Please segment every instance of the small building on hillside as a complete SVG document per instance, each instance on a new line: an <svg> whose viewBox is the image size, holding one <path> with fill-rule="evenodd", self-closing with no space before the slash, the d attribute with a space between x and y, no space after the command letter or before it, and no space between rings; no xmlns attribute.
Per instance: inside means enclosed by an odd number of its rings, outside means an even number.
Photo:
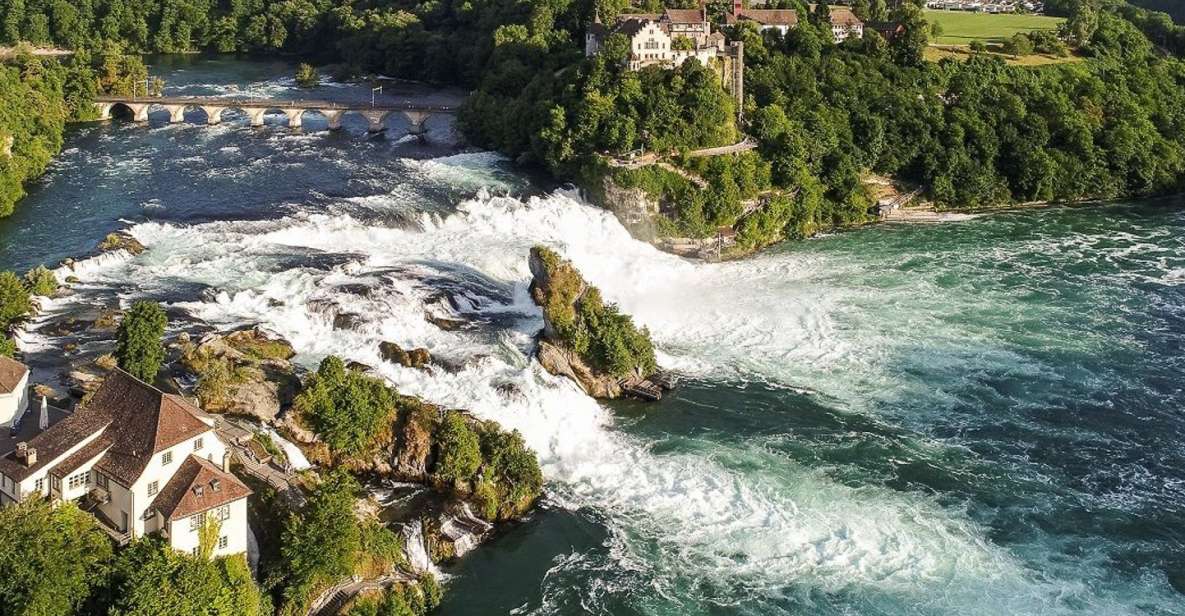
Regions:
<svg viewBox="0 0 1185 616"><path fill-rule="evenodd" d="M19 421L28 407L28 386L29 370L25 365L5 356L0 356L0 429L14 427L14 423Z"/></svg>
<svg viewBox="0 0 1185 616"><path fill-rule="evenodd" d="M207 522L218 525L219 531L213 548L215 556L247 552L247 498L252 491L229 472L230 453L214 431L214 420L178 395L166 394L119 369L112 371L85 406L54 423L42 420L43 428L33 435L24 436L0 456L0 506L38 497L75 502L94 515L103 529L121 544L148 534L159 533L176 550L197 552L200 530Z"/></svg>
<svg viewBox="0 0 1185 616"><path fill-rule="evenodd" d="M727 25L736 25L747 21L756 23L759 31L776 31L783 36L799 25L800 17L795 9L745 9L741 0L733 0L733 7L731 13L727 14L725 21ZM833 41L838 44L850 38L859 38L863 37L864 23L846 6L832 6L830 10L830 18ZM813 11L815 5L809 5Z"/></svg>
<svg viewBox="0 0 1185 616"><path fill-rule="evenodd" d="M871 21L864 24L864 29L874 31L881 35L884 40L890 43L905 32L905 28L900 22L892 21L879 22Z"/></svg>
<svg viewBox="0 0 1185 616"><path fill-rule="evenodd" d="M759 31L776 31L783 36L798 25L798 16L797 11L790 9L743 9L739 0L734 2L733 12L726 16L726 24L735 25L748 21L756 24Z"/></svg>

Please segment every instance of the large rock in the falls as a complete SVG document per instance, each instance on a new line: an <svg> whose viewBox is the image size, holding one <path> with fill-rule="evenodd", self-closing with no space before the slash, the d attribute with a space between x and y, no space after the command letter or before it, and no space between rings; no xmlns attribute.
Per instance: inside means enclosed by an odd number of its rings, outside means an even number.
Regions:
<svg viewBox="0 0 1185 616"><path fill-rule="evenodd" d="M658 371L653 346L647 330L635 327L629 316L620 313L615 305L603 303L599 289L587 283L573 265L548 248L537 246L530 251L529 267L533 277L530 292L533 301L542 308L544 323L536 353L541 365L551 373L573 379L587 394L600 398L617 398L628 392L654 392L647 399L661 398L661 389L647 380Z"/></svg>
<svg viewBox="0 0 1185 616"><path fill-rule="evenodd" d="M402 348L396 343L384 341L379 344L379 351L382 358L386 361L411 368L423 369L428 367L431 362L431 357L429 352L423 348L415 348L408 350Z"/></svg>
<svg viewBox="0 0 1185 616"><path fill-rule="evenodd" d="M290 405L301 387L290 360L295 353L290 343L257 327L224 334L209 334L195 346L189 346L183 350L181 364L197 377L196 393L204 409L211 412L250 416L266 423L273 422L282 409Z"/></svg>
<svg viewBox="0 0 1185 616"><path fill-rule="evenodd" d="M619 398L622 394L622 386L618 379L607 375L599 374L587 365L576 354L545 339L540 339L536 354L541 366L549 372L558 376L564 376L576 382L586 394L598 398Z"/></svg>
<svg viewBox="0 0 1185 616"><path fill-rule="evenodd" d="M110 252L120 250L124 250L133 255L137 255L143 253L146 248L134 237L129 233L125 231L110 232L98 245L99 252Z"/></svg>

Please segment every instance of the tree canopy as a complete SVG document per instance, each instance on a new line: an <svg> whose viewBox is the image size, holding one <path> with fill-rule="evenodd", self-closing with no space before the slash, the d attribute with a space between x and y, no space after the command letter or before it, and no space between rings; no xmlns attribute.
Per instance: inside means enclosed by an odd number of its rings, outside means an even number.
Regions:
<svg viewBox="0 0 1185 616"><path fill-rule="evenodd" d="M167 324L167 317L160 305L154 302L141 300L135 303L125 314L118 328L116 345L114 354L120 367L137 378L151 384L155 379L165 357L163 338Z"/></svg>

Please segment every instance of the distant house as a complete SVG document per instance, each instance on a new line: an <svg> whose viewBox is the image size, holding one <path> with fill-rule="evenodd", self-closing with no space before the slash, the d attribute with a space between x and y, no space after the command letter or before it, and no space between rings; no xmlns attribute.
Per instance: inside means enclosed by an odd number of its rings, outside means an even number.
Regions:
<svg viewBox="0 0 1185 616"><path fill-rule="evenodd" d="M732 12L726 15L726 25L736 25L747 21L756 23L759 31L776 31L783 36L796 27L800 21L796 10L790 9L744 9L741 0L733 0ZM840 6L830 7L830 17L833 40L837 44L849 38L859 38L863 36L864 23L848 8ZM810 5L812 10L815 5Z"/></svg>
<svg viewBox="0 0 1185 616"><path fill-rule="evenodd" d="M179 396L166 394L118 369L112 372L83 407L53 423L44 414L37 433L25 436L33 428L22 426L21 439L0 456L0 506L35 497L74 501L94 515L103 529L120 543L157 532L175 549L195 553L199 543L199 530L209 520L220 524L214 547L214 555L242 554L247 548L246 500L252 491L228 471L229 452L214 430L214 420Z"/></svg>
<svg viewBox="0 0 1185 616"><path fill-rule="evenodd" d="M667 9L663 14L626 14L621 16L613 26L607 26L598 19L588 29L585 48L586 55L591 56L600 52L608 36L620 33L630 41L629 69L634 70L653 65L677 67L690 58L695 58L706 66L713 59L725 53L725 36L717 32L713 32L705 8L699 9Z"/></svg>
<svg viewBox="0 0 1185 616"><path fill-rule="evenodd" d="M25 365L5 356L0 356L0 428L10 428L21 418L28 406L28 384L29 370Z"/></svg>
<svg viewBox="0 0 1185 616"><path fill-rule="evenodd" d="M776 31L783 36L798 25L798 18L797 11L790 9L744 9L740 0L734 0L732 13L726 15L726 24L735 25L746 21L755 23L760 31Z"/></svg>
<svg viewBox="0 0 1185 616"><path fill-rule="evenodd" d="M904 27L900 22L893 21L875 22L870 21L864 24L864 29L877 32L886 42L891 42L906 31Z"/></svg>

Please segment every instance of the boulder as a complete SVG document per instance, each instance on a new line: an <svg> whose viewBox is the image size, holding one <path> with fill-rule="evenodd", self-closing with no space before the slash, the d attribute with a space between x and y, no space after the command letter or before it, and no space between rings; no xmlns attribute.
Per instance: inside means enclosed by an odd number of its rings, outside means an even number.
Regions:
<svg viewBox="0 0 1185 616"><path fill-rule="evenodd" d="M411 368L423 369L428 368L432 361L430 353L425 348L417 348L405 350L396 343L384 341L380 343L379 348L380 356L386 361Z"/></svg>
<svg viewBox="0 0 1185 616"><path fill-rule="evenodd" d="M205 336L198 345L186 344L180 363L197 377L197 391L205 411L250 416L268 424L275 421L280 411L290 405L299 391L300 382L289 359L295 354L291 344L279 337L258 328L252 328L224 334L215 333ZM222 382L221 387L206 389L203 382Z"/></svg>
<svg viewBox="0 0 1185 616"><path fill-rule="evenodd" d="M133 255L138 255L144 252L145 248L141 242L125 231L119 231L108 234L98 245L99 252L109 252L119 250L124 250Z"/></svg>
<svg viewBox="0 0 1185 616"><path fill-rule="evenodd" d="M621 385L618 380L607 375L598 374L574 353L546 340L539 340L536 356L542 367L552 374L566 377L576 382L586 394L598 398L619 398L623 393Z"/></svg>

